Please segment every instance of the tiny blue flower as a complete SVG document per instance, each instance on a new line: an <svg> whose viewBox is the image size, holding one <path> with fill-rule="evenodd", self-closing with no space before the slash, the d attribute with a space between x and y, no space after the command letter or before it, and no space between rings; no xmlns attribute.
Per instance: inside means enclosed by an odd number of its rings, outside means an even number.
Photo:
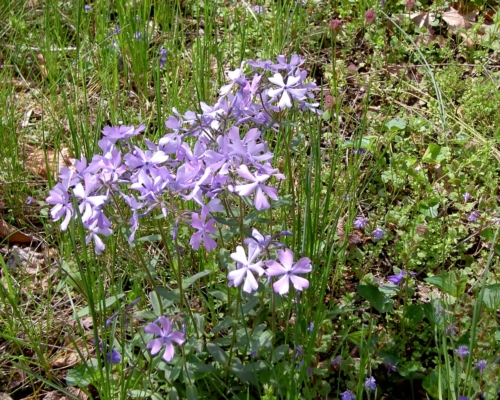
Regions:
<svg viewBox="0 0 500 400"><path fill-rule="evenodd" d="M374 377L367 377L364 385L367 389L375 391L376 389L376 381Z"/></svg>
<svg viewBox="0 0 500 400"><path fill-rule="evenodd" d="M468 348L468 346L464 345L460 345L455 351L458 356L462 359L468 355L470 354L470 352Z"/></svg>
<svg viewBox="0 0 500 400"><path fill-rule="evenodd" d="M88 12L89 10L90 12L90 5L86 4L85 6L84 4L84 10Z"/></svg>
<svg viewBox="0 0 500 400"><path fill-rule="evenodd" d="M470 193L466 192L462 195L462 196L465 202L471 201L470 200L472 197Z"/></svg>
<svg viewBox="0 0 500 400"><path fill-rule="evenodd" d="M481 360L479 360L478 363L475 364L475 368L482 374L487 365L487 361L483 359Z"/></svg>
<svg viewBox="0 0 500 400"><path fill-rule="evenodd" d="M383 230L379 227L377 227L373 232L372 230L372 234L376 240L381 240L385 235L385 231Z"/></svg>
<svg viewBox="0 0 500 400"><path fill-rule="evenodd" d="M345 392L341 393L341 400L354 400L357 398L351 390L346 390Z"/></svg>
<svg viewBox="0 0 500 400"><path fill-rule="evenodd" d="M307 331L308 331L310 332L314 330L314 322L312 322L309 324L309 328L308 326Z"/></svg>
<svg viewBox="0 0 500 400"><path fill-rule="evenodd" d="M353 223L354 228L359 229L364 229L368 223L369 221L369 219L361 216L357 216L359 217L356 217Z"/></svg>
<svg viewBox="0 0 500 400"><path fill-rule="evenodd" d="M480 216L478 212L476 211L472 211L469 215L467 219L470 222L476 222L478 221Z"/></svg>

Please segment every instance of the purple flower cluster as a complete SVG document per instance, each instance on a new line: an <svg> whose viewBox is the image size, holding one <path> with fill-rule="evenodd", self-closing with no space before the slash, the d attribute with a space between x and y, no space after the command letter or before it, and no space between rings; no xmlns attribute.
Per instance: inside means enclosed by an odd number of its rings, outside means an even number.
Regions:
<svg viewBox="0 0 500 400"><path fill-rule="evenodd" d="M133 242L140 225L140 219L156 210L160 210L164 217L171 216L177 226L180 221L191 225L194 231L190 243L195 250L202 245L209 251L217 247L212 235L216 234L214 213L225 211L223 204L229 204L229 197L249 197L257 210L267 210L278 197L277 189L273 186L274 180L285 178L273 165L273 155L263 137L263 130L278 128L275 115L286 108L296 111L310 110L319 114L318 103L309 102L317 85L307 81L307 71L300 69L305 59L294 54L289 61L283 56L277 56L277 64L269 60L247 61L252 70L247 78L244 71L245 63L227 74L231 81L220 89L221 96L214 105L200 104L201 114L191 111L181 114L174 108L173 113L166 121L167 132L156 144L144 138L144 147L137 146L137 136L145 131L146 126L107 126L102 131L103 137L98 143L101 153L94 155L90 163L84 158L71 167L61 170L58 182L45 201L53 206L50 212L53 221L61 220L61 230L66 230L71 220L80 218L87 232L86 243L93 242L96 254L102 253L105 247L102 237L111 235L117 221L113 219L118 212L129 217L128 241ZM273 277L286 272L296 287L305 287L303 282L295 278L294 271L304 271L304 263L290 264L290 255L284 251L281 268L274 264L267 267ZM244 260L241 249L238 262L245 261L247 270L262 275L260 263L252 264L255 254ZM198 209L189 212L177 209L178 200L192 200ZM239 272L232 282L239 284L248 273ZM255 281L245 279L245 289L254 288ZM279 286L282 293L288 285L282 277ZM165 50L160 57L167 56Z"/></svg>
<svg viewBox="0 0 500 400"><path fill-rule="evenodd" d="M248 257L242 246L237 246L236 252L231 254L231 258L236 262L237 268L228 273L228 285L237 287L243 283L243 291L250 293L258 289L258 283L256 277L260 277L265 274L269 279L273 277L281 277L273 285L273 290L281 295L288 293L291 281L295 289L301 291L309 287L309 281L297 275L312 272L311 260L305 256L294 264L294 254L289 248L280 248L277 253L278 261L272 260L263 261L262 256L270 254L270 249L284 247L281 243L274 241L268 236L265 237L253 228L253 238L246 241L248 248Z"/></svg>

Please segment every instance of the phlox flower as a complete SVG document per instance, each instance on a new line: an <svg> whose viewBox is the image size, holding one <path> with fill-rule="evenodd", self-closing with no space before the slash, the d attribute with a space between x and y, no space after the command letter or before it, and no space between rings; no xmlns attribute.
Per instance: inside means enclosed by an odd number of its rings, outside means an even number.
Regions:
<svg viewBox="0 0 500 400"><path fill-rule="evenodd" d="M270 209L270 204L265 195L269 196L272 200L278 200L277 192L276 188L264 185L264 182L270 178L270 175L262 174L256 172L254 176L249 170L247 166L243 164L237 170L238 174L242 177L252 182L253 183L238 185L235 187L235 191L241 196L248 197L255 191L254 204L257 210Z"/></svg>
<svg viewBox="0 0 500 400"><path fill-rule="evenodd" d="M160 351L165 343L165 350L162 358L167 362L173 359L174 355L174 349L173 342L181 346L185 341L185 337L183 333L178 331L173 331L173 327L171 322L168 318L161 316L156 320L160 323L161 327L154 323L149 324L144 328L145 333L157 335L158 337L151 340L147 343L146 348L151 350L151 355L155 355Z"/></svg>
<svg viewBox="0 0 500 400"><path fill-rule="evenodd" d="M260 255L260 248L256 243L250 242L248 245L248 258L242 246L237 246L236 252L231 254L230 257L237 262L237 269L228 273L228 287L234 286L239 287L244 279L243 291L250 293L258 289L258 283L254 275L256 273L260 278L264 273L264 269L262 268L263 262L261 261L253 262Z"/></svg>
<svg viewBox="0 0 500 400"><path fill-rule="evenodd" d="M208 233L217 234L216 230L214 226L215 220L211 219L207 222L205 222L206 216L202 212L201 219L197 213L192 213L192 219L191 226L199 231L195 233L191 236L190 244L193 249L197 250L200 246L202 238L204 246L207 251L211 251L217 247L215 240L210 237Z"/></svg>
<svg viewBox="0 0 500 400"><path fill-rule="evenodd" d="M96 177L90 174L86 174L84 177L85 188L81 183L77 184L73 191L76 197L80 199L79 209L82 214L82 222L85 223L89 221L93 214L96 209L104 204L107 200L107 196L103 195L92 195L95 189L99 187L99 184Z"/></svg>
<svg viewBox="0 0 500 400"><path fill-rule="evenodd" d="M470 354L470 352L468 346L464 345L460 345L455 351L458 356L459 356L461 360L464 360L462 359Z"/></svg>
<svg viewBox="0 0 500 400"><path fill-rule="evenodd" d="M299 101L304 100L307 89L303 88L300 88L299 83L302 77L298 76L290 76L286 77L286 84L281 73L275 73L273 77L268 79L270 82L278 86L278 88L269 90L268 95L272 98L276 98L280 95L280 99L277 105L280 108L292 108L292 99Z"/></svg>
<svg viewBox="0 0 500 400"><path fill-rule="evenodd" d="M280 263L273 260L266 262L267 269L266 274L271 277L279 276L283 275L280 279L273 284L274 291L282 295L288 293L289 289L289 281L291 281L295 289L301 291L309 287L309 282L307 279L297 276L297 274L304 274L312 271L311 260L306 257L301 258L297 263L293 264L294 254L291 250L286 248L278 251L278 258Z"/></svg>
<svg viewBox="0 0 500 400"><path fill-rule="evenodd" d="M71 202L70 196L68 192L71 179L71 174L66 178L61 180L53 189L49 191L49 197L45 200L49 204L54 205L50 212L53 221L56 221L60 219L64 216L63 222L61 224L61 230L64 231L67 229L68 225L73 214L73 208Z"/></svg>
<svg viewBox="0 0 500 400"><path fill-rule="evenodd" d="M231 83L230 83L226 85L222 86L219 92L221 96L224 96L229 93L233 86L236 84L243 86L247 83L246 82L245 76L243 72L243 69L245 62L243 61L240 66L240 68L238 68L233 71L231 71L227 72L228 77L231 79Z"/></svg>
<svg viewBox="0 0 500 400"><path fill-rule="evenodd" d="M142 132L146 129L145 125L140 125L137 129L133 126L127 126L121 125L119 126L108 126L104 127L101 131L106 138L113 143L114 143L120 140L125 140L137 135ZM117 29L119 32L119 28L117 25Z"/></svg>

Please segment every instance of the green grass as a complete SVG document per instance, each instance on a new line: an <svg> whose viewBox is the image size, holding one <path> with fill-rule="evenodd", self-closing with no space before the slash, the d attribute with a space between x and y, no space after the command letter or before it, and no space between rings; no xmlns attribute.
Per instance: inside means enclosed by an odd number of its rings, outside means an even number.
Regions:
<svg viewBox="0 0 500 400"><path fill-rule="evenodd" d="M86 12L83 2L5 2L0 13L0 93L0 216L5 223L37 238L29 247L3 237L0 276L0 388L14 399L37 398L56 389L75 399L75 387L93 399L166 398L337 398L349 388L358 398L434 398L456 400L460 397L496 399L500 369L500 268L498 261L499 116L498 21L495 2L474 2L474 8L489 26L490 36L469 46L439 18L433 28L442 41L425 42L426 29L411 23L402 1L381 8L378 2L310 1L304 6L292 0L247 2L209 1L98 1ZM98 153L104 125L146 125L147 131L133 143L141 146L144 137L154 142L165 134L164 124L173 110L201 112L200 103L215 104L220 86L227 83L226 71L238 68L243 60L271 59L297 53L306 59L304 67L318 84L317 99L325 113L282 113L280 129L265 131L275 165L287 178L277 183L282 205L256 215L244 201L226 203L240 225L219 225L216 251L192 250L188 243L193 230L183 223L172 241L173 218L144 218L134 246L128 245L125 227L131 213L120 206L114 220L115 233L107 239L105 253L96 257L92 245L85 246L85 231L77 220L64 233L51 221L46 196L58 180L57 160L67 164ZM282 240L299 257L311 258L310 289L279 296L265 286L254 296L245 296L240 289L227 287L227 268L233 263L230 257L252 226L269 235L286 229L294 233ZM147 352L143 326L164 314L186 324L186 344L175 347L176 358L168 364ZM442 1L421 1L414 9L442 14L449 6ZM390 285L386 277L410 270L399 286ZM327 25L334 16L344 21L340 32L334 34ZM110 348L123 355L118 365L105 361ZM28 262L19 260L19 248L41 256ZM378 17L372 25L365 24L364 13L373 7ZM376 377L377 392L364 388L366 377ZM353 228L356 216L369 218L365 229ZM164 69L159 66L160 47L169 50ZM196 210L195 202L178 200L178 208ZM471 354L461 359L455 350L465 344ZM482 375L474 366L483 358L488 363ZM372 233L379 226L386 234L378 241ZM105 321L117 311L119 315L108 328ZM257 3L265 7L263 15L253 11ZM477 221L469 221L472 211L480 213ZM242 229L244 216L253 224ZM387 365L398 367L388 374Z"/></svg>

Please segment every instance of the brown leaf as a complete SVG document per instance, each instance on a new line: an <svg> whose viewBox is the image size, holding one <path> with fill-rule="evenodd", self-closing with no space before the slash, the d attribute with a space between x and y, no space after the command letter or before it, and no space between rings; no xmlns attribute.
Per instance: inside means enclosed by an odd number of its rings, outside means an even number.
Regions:
<svg viewBox="0 0 500 400"><path fill-rule="evenodd" d="M0 217L0 237L2 240L6 240L13 244L25 244L30 243L34 240L31 237L23 233L19 230L11 226L2 219Z"/></svg>
<svg viewBox="0 0 500 400"><path fill-rule="evenodd" d="M469 14L465 16L462 15L456 10L452 7L450 10L443 13L442 18L448 25L452 30L463 29L470 29L473 25L475 16L474 13Z"/></svg>
<svg viewBox="0 0 500 400"><path fill-rule="evenodd" d="M64 147L59 153L49 149L45 151L41 149L27 148L26 155L26 165L30 172L43 178L47 178L47 165L51 173L54 176L58 175L61 169L71 165L68 149Z"/></svg>

